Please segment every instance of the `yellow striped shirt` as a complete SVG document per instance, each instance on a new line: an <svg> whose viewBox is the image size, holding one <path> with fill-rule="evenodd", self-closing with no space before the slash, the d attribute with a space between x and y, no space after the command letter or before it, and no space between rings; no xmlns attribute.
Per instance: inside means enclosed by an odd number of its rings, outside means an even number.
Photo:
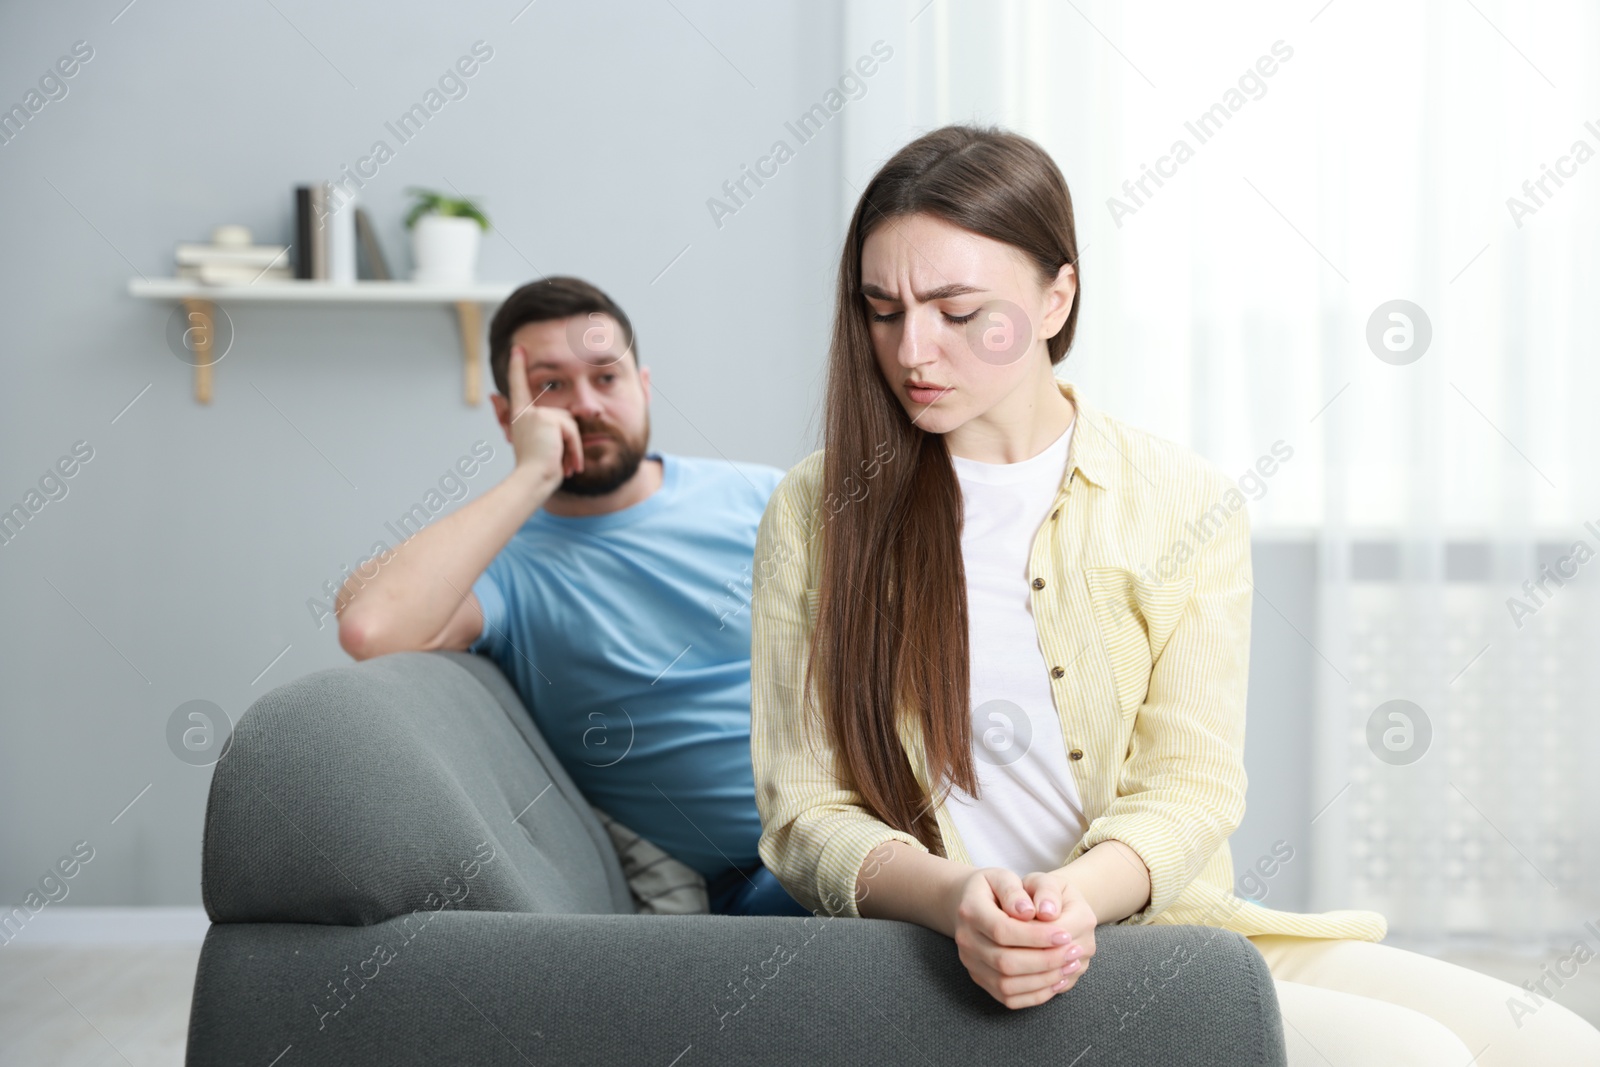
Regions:
<svg viewBox="0 0 1600 1067"><path fill-rule="evenodd" d="M1032 541L1028 567L1033 613L1088 829L1062 865L1104 840L1119 840L1137 852L1150 870L1151 901L1122 923L1196 923L1243 933L1382 940L1388 927L1382 914L1352 909L1302 915L1270 909L1234 894L1229 839L1244 812L1246 781L1243 756L1252 594L1249 519L1243 495L1226 475L1185 448L1131 427L1085 404L1070 382L1057 383L1078 409L1068 462L1051 511ZM817 450L788 472L768 502L757 536L752 602L752 752L757 804L763 823L759 855L796 900L813 911L858 917L855 880L869 852L895 839L927 851L912 835L893 829L866 810L817 715L814 687L804 719L800 689L816 617L823 514L852 504L821 501L823 451ZM897 722L902 746L924 791L933 796L916 718L902 713ZM958 862L971 862L944 804L935 806L942 855Z"/></svg>

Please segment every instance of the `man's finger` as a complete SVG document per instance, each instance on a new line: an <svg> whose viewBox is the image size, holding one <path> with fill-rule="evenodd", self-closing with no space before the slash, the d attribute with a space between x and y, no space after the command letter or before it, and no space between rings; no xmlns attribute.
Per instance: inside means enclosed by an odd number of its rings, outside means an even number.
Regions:
<svg viewBox="0 0 1600 1067"><path fill-rule="evenodd" d="M584 467L584 455L580 430L569 412L559 409L553 409L557 413L557 419L562 434L566 456L571 458L572 462L568 464L564 461L564 469L570 467L568 474L581 472Z"/></svg>
<svg viewBox="0 0 1600 1067"><path fill-rule="evenodd" d="M527 378L525 352L520 345L514 345L511 351L508 372L512 421L516 421L531 407L532 403Z"/></svg>

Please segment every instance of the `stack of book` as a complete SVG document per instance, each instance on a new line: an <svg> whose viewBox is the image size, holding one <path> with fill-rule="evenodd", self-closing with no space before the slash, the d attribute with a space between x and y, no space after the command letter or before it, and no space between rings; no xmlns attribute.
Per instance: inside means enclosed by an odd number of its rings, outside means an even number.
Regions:
<svg viewBox="0 0 1600 1067"><path fill-rule="evenodd" d="M178 245L176 251L177 277L192 279L211 285L247 285L289 281L294 277L287 258L289 250L286 246L252 245L249 231L237 226L225 226L216 228L211 244L187 243Z"/></svg>
<svg viewBox="0 0 1600 1067"><path fill-rule="evenodd" d="M347 190L325 182L297 187L295 191L295 255L294 278L347 283L360 279L391 280L391 274L370 219Z"/></svg>

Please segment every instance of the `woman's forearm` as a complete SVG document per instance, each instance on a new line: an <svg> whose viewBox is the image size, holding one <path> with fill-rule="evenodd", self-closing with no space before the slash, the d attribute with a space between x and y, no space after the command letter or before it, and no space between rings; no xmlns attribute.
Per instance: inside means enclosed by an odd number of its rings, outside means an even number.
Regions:
<svg viewBox="0 0 1600 1067"><path fill-rule="evenodd" d="M1059 873L1073 884L1085 898L1100 924L1116 922L1142 910L1150 900L1150 883L1149 870L1135 851L1120 840L1104 840L1070 863L1059 869Z"/></svg>
<svg viewBox="0 0 1600 1067"><path fill-rule="evenodd" d="M857 877L858 912L863 916L913 922L952 937L960 888L973 869L966 865L918 849L899 841L889 841L870 853ZM1058 871L1079 890L1101 924L1116 922L1144 908L1150 900L1150 881L1148 869L1134 849L1119 841L1107 839Z"/></svg>
<svg viewBox="0 0 1600 1067"><path fill-rule="evenodd" d="M890 840L873 850L863 864L856 883L858 910L863 917L892 919L916 923L950 937L954 935L956 909L963 883L972 873L972 867L921 850L902 841Z"/></svg>

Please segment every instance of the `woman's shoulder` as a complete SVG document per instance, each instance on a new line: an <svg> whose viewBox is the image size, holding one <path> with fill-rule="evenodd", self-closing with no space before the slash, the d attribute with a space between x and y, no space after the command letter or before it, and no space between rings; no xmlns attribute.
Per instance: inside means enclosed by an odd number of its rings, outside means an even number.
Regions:
<svg viewBox="0 0 1600 1067"><path fill-rule="evenodd" d="M813 527L818 523L823 512L832 515L852 501L863 499L865 494L872 492L886 466L895 461L896 449L888 443L881 443L867 456L860 459L832 492L824 493L826 477L826 449L819 448L808 455L787 472L773 493L774 499L781 500L793 518L805 527Z"/></svg>
<svg viewBox="0 0 1600 1067"><path fill-rule="evenodd" d="M824 449L818 448L789 469L779 481L772 495L773 501L781 501L795 517L804 520L817 510L824 477Z"/></svg>
<svg viewBox="0 0 1600 1067"><path fill-rule="evenodd" d="M1234 480L1214 463L1187 446L1127 422L1105 412L1085 407L1080 409L1086 432L1084 444L1090 446L1104 480L1114 480L1128 502L1140 501L1186 513L1198 507L1202 511L1230 493L1241 496Z"/></svg>
<svg viewBox="0 0 1600 1067"><path fill-rule="evenodd" d="M1121 419L1078 399L1080 424L1075 426L1073 451L1084 474L1101 486L1115 486L1122 504L1142 510L1172 511L1188 518L1219 503L1235 511L1245 500L1237 481L1218 466L1189 447ZM826 449L817 448L785 472L772 494L803 527L813 525L822 503ZM1275 444L1273 454L1283 456Z"/></svg>

